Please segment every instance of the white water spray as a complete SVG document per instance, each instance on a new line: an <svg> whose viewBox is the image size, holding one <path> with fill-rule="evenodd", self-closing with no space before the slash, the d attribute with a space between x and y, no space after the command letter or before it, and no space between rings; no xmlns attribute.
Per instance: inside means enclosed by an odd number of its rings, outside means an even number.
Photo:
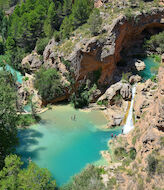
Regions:
<svg viewBox="0 0 164 190"><path fill-rule="evenodd" d="M130 132L134 127L133 122L133 110L134 98L136 90L136 86L134 85L132 89L132 98L130 107L128 115L126 122L126 123L123 128L123 133L126 134Z"/></svg>

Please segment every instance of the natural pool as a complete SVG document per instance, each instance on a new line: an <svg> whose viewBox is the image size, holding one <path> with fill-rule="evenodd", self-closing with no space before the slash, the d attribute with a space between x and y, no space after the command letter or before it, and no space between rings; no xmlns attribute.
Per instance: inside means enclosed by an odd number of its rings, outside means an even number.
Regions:
<svg viewBox="0 0 164 190"><path fill-rule="evenodd" d="M37 164L41 167L48 168L51 173L56 180L58 185L62 185L68 181L70 177L81 171L88 163L95 163L101 159L100 151L107 149L107 143L110 138L112 133L117 135L121 133L121 128L105 131L99 129L108 123L103 114L99 111L95 111L87 112L76 110L69 105L64 105L62 106L57 106L52 110L50 110L42 114L41 115L42 120L40 124L34 125L27 129L19 131L20 146L17 148L17 152L21 154L24 161L26 161L30 158ZM71 119L75 114L75 121Z"/></svg>
<svg viewBox="0 0 164 190"><path fill-rule="evenodd" d="M51 172L53 176L56 180L58 185L60 186L67 182L70 178L72 176L79 172L89 163L98 163L101 159L100 151L107 149L107 143L110 138L112 133L117 135L121 133L121 127L112 130L104 131L99 129L108 123L103 114L99 111L85 112L78 110L73 109L70 105L64 105L62 106L56 106L55 109L47 111L41 115L42 120L39 124L31 126L29 129L19 131L20 146L17 148L17 152L21 154L24 161L27 162L29 158L41 167L47 168ZM157 66L157 64L153 59L148 57L142 60L146 63L146 69L138 73L145 79L151 78L155 74L151 68ZM71 119L75 114L75 121ZM27 112L30 108L27 104Z"/></svg>
<svg viewBox="0 0 164 190"><path fill-rule="evenodd" d="M142 58L142 62L143 60L146 66L146 68L142 71L139 72L139 74L142 78L146 80L150 78L156 74L157 74L159 65L159 63L155 62L153 58L151 57L147 57L143 59Z"/></svg>

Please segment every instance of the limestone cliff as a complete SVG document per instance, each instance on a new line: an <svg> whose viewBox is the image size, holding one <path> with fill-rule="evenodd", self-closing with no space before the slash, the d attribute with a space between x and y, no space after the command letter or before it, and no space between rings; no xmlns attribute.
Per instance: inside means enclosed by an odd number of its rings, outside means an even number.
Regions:
<svg viewBox="0 0 164 190"><path fill-rule="evenodd" d="M80 80L87 76L89 73L99 69L101 69L102 73L99 81L102 83L109 83L116 68L117 68L117 64L123 57L121 56L128 56L123 54L127 50L135 44L141 42L148 33L151 35L159 31L164 29L164 8L153 8L147 12L135 12L130 18L124 15L120 15L119 17L114 20L112 24L106 24L102 30L104 33L103 37L100 36L91 38L76 39L76 36L71 38L69 41L72 46L69 52L64 52L64 48L66 48L68 41L62 44L54 43L52 45L52 40L46 48L44 55L44 61L53 63L57 61L58 57L64 57L64 59L70 61L72 66L74 69L76 77L76 80Z"/></svg>

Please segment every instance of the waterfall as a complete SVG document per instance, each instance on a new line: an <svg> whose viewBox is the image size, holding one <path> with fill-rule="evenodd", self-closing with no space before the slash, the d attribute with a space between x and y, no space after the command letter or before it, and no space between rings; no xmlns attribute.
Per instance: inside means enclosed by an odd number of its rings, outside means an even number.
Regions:
<svg viewBox="0 0 164 190"><path fill-rule="evenodd" d="M130 107L127 119L125 124L123 128L123 133L126 134L130 132L134 127L133 122L133 110L134 98L136 90L136 86L134 85L132 88L132 98Z"/></svg>

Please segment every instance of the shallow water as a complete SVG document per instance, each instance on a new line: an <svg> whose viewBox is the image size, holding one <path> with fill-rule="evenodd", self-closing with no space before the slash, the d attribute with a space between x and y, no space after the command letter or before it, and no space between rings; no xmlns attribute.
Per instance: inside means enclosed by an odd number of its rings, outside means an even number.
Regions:
<svg viewBox="0 0 164 190"><path fill-rule="evenodd" d="M146 66L146 68L144 70L139 72L139 75L142 77L144 77L142 78L146 80L157 74L158 70L157 72L158 69L153 70L155 69L152 68L158 68L159 66L159 64L158 63L154 61L154 59L150 57L145 57L147 58L142 59L142 62L143 60Z"/></svg>
<svg viewBox="0 0 164 190"><path fill-rule="evenodd" d="M48 168L51 173L56 180L58 185L60 186L67 182L70 178L72 176L79 172L89 163L102 163L101 156L99 152L103 150L107 149L107 143L110 138L112 133L117 135L121 133L121 127L114 130L103 131L98 128L100 128L107 124L106 119L102 113L98 111L86 112L81 111L73 109L69 104L65 106L58 106L54 109L41 114L42 120L40 124L31 126L30 129L22 130L19 131L20 145L21 146L17 148L17 152L21 154L26 163L29 157L37 164L41 167ZM75 115L75 121L70 119Z"/></svg>

